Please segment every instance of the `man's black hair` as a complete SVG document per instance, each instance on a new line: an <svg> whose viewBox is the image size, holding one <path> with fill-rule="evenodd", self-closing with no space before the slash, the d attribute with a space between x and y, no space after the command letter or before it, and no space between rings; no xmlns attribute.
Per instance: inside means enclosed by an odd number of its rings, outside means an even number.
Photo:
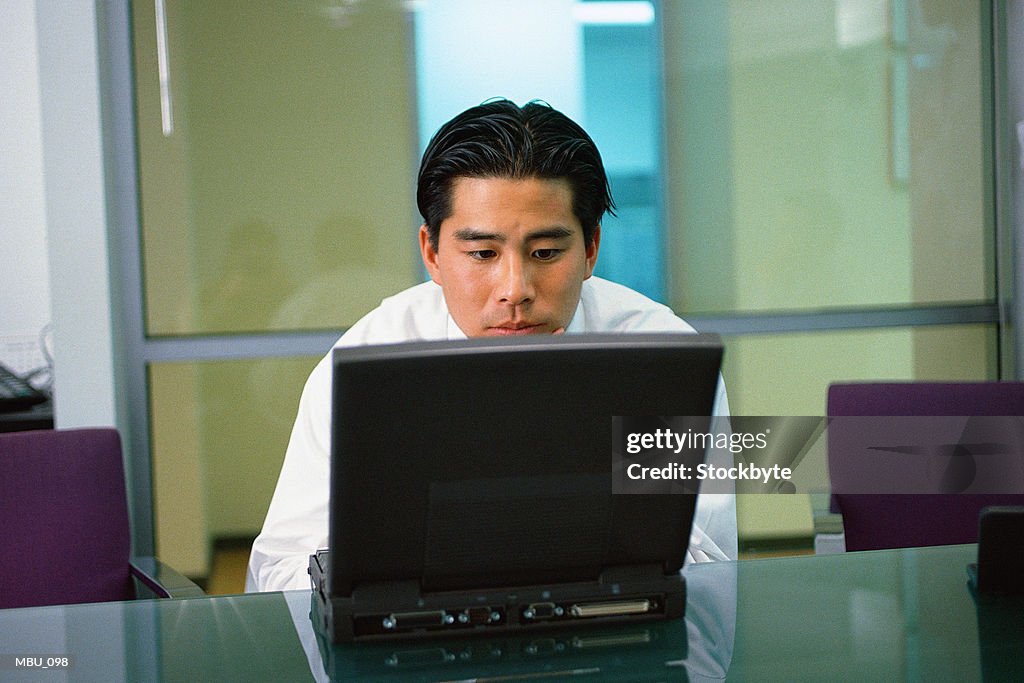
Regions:
<svg viewBox="0 0 1024 683"><path fill-rule="evenodd" d="M582 225L585 244L589 245L604 213L614 214L614 204L599 151L590 136L574 121L544 102L532 101L521 107L507 99L489 101L464 111L442 126L432 138L423 155L418 176L417 204L426 224L431 245L437 248L441 223L452 214L452 187L455 179L462 177L520 179L567 179L572 191L574 215Z"/></svg>

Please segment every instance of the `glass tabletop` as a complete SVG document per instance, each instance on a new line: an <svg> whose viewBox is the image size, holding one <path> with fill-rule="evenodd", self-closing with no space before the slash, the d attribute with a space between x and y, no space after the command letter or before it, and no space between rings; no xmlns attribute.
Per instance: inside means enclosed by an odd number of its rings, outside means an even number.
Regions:
<svg viewBox="0 0 1024 683"><path fill-rule="evenodd" d="M686 619L612 628L560 630L510 636L332 645L317 636L310 620L310 594L306 591L0 610L0 681L385 680L389 681L574 679L587 680L845 680L854 679L977 680L998 675L1021 679L1020 647L1024 639L1024 608L1019 600L974 600L967 585L965 566L976 557L975 545L691 565L686 570L688 594Z"/></svg>

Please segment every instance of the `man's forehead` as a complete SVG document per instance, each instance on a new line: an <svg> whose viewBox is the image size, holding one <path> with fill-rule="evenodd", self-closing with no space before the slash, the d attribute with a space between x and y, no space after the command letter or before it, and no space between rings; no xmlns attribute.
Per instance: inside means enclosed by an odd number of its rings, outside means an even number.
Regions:
<svg viewBox="0 0 1024 683"><path fill-rule="evenodd" d="M469 237L471 231L478 233L476 238L487 233L500 233L513 228L518 232L525 230L539 238L565 237L565 233L582 233L582 228L573 210L572 193L569 183L563 179L544 179L533 177L518 179L499 177L461 177L456 179L452 189L449 215L441 222L448 232L458 231L462 237Z"/></svg>

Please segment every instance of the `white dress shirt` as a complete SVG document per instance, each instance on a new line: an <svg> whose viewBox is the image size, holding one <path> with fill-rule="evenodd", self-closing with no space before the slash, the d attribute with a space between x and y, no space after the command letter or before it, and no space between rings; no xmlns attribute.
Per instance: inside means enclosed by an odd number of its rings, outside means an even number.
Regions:
<svg viewBox="0 0 1024 683"><path fill-rule="evenodd" d="M313 370L304 387L279 479L262 530L253 545L246 580L246 591L309 589L308 556L328 545L328 523L332 364L329 352ZM379 307L362 318L339 339L335 346L349 346L466 338L448 313L440 286L428 280L384 300ZM593 276L584 282L579 305L565 333L598 332L691 332L695 330L665 306L623 286ZM733 559L737 556L735 496L730 494L699 495L686 562ZM719 382L715 415L728 415L728 405L723 383ZM732 465L728 450L708 456L725 466Z"/></svg>

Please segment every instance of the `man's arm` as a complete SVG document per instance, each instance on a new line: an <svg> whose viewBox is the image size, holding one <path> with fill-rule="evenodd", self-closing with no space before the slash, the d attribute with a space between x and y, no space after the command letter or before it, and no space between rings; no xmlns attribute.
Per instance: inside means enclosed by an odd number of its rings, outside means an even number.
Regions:
<svg viewBox="0 0 1024 683"><path fill-rule="evenodd" d="M570 326L570 331L625 332L672 332L695 333L695 329L679 317L669 308L623 286L594 277L586 281L581 301L586 323L582 325L575 319ZM718 560L735 560L738 555L736 505L734 492L698 495L690 542L686 556L686 563ZM712 415L718 417L728 417L730 413L724 381L720 375ZM732 467L734 459L729 449L713 448L708 451L708 462L717 466Z"/></svg>
<svg viewBox="0 0 1024 683"><path fill-rule="evenodd" d="M333 355L333 348L313 370L304 387L279 479L262 531L254 543L246 579L246 591L263 591L311 588L308 573L309 556L317 550L328 546ZM406 341L444 338L448 318L440 286L428 281L384 300L379 307L359 320L338 341L334 347L397 343Z"/></svg>
<svg viewBox="0 0 1024 683"><path fill-rule="evenodd" d="M702 493L698 496L690 542L686 557L686 563L722 560L736 560L738 555L736 508L736 500L734 491L730 493ZM734 458L728 448L711 448L708 452L708 461L718 467L732 467ZM720 376L713 413L715 417L728 417L730 413L724 382Z"/></svg>
<svg viewBox="0 0 1024 683"><path fill-rule="evenodd" d="M318 549L327 547L328 537L330 389L331 367L329 353L312 372L303 390L279 479L262 530L253 545L248 568L245 588L247 592L301 589L310 589L308 572L309 556Z"/></svg>

